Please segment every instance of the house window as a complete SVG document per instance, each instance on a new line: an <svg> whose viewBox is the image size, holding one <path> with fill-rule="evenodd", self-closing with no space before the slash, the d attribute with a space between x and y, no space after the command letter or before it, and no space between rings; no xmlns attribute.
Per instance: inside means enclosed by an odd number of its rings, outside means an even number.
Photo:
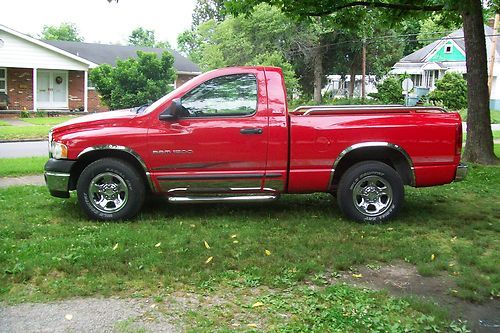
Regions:
<svg viewBox="0 0 500 333"><path fill-rule="evenodd" d="M5 94L7 91L6 74L6 68L0 68L0 92L4 92Z"/></svg>
<svg viewBox="0 0 500 333"><path fill-rule="evenodd" d="M445 48L445 53L449 53L448 54L452 52L452 45L446 45Z"/></svg>

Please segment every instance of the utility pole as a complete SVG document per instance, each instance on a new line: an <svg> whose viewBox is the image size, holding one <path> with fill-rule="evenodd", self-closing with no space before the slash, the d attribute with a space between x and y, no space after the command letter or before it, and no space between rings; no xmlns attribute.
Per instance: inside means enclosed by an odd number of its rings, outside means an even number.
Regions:
<svg viewBox="0 0 500 333"><path fill-rule="evenodd" d="M361 95L363 102L366 96L365 86L366 66L366 41L367 40L363 39L362 54L362 76Z"/></svg>
<svg viewBox="0 0 500 333"><path fill-rule="evenodd" d="M500 14L496 13L494 23L493 30L492 43L491 47L489 73L488 82L489 94L491 95L492 86L494 73L494 69L496 50L496 46L498 27L499 22L500 18Z"/></svg>

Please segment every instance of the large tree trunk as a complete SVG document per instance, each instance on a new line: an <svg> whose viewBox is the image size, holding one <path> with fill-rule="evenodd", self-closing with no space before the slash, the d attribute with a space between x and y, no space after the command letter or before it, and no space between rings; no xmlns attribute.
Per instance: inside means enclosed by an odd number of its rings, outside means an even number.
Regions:
<svg viewBox="0 0 500 333"><path fill-rule="evenodd" d="M314 86L313 99L316 104L320 104L322 100L322 96L321 91L322 86L323 68L322 59L321 44L316 47L313 50L314 75Z"/></svg>
<svg viewBox="0 0 500 333"><path fill-rule="evenodd" d="M492 164L498 161L493 152L493 139L490 121L489 96L487 82L487 60L484 29L481 0L464 0L464 9L462 13L466 52L467 78L468 88L468 107L467 130L467 137L464 155L464 160L472 162L486 164Z"/></svg>

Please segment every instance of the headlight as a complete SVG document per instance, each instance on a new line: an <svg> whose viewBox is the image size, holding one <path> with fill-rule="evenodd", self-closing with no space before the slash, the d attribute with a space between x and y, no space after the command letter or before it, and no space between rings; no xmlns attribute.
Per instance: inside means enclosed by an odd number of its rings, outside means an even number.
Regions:
<svg viewBox="0 0 500 333"><path fill-rule="evenodd" d="M49 152L52 157L52 158L59 159L66 159L67 157L68 149L67 151L67 146L63 144L58 142L52 141L50 144L50 150Z"/></svg>

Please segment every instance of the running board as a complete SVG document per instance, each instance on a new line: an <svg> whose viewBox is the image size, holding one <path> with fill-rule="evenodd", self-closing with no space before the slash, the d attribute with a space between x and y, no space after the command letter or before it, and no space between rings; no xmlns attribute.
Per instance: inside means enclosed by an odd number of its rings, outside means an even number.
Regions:
<svg viewBox="0 0 500 333"><path fill-rule="evenodd" d="M243 195L239 196L212 197L192 196L173 196L168 198L169 202L178 204L189 203L215 203L238 202L266 202L273 201L279 198L279 195L248 195L246 196Z"/></svg>

